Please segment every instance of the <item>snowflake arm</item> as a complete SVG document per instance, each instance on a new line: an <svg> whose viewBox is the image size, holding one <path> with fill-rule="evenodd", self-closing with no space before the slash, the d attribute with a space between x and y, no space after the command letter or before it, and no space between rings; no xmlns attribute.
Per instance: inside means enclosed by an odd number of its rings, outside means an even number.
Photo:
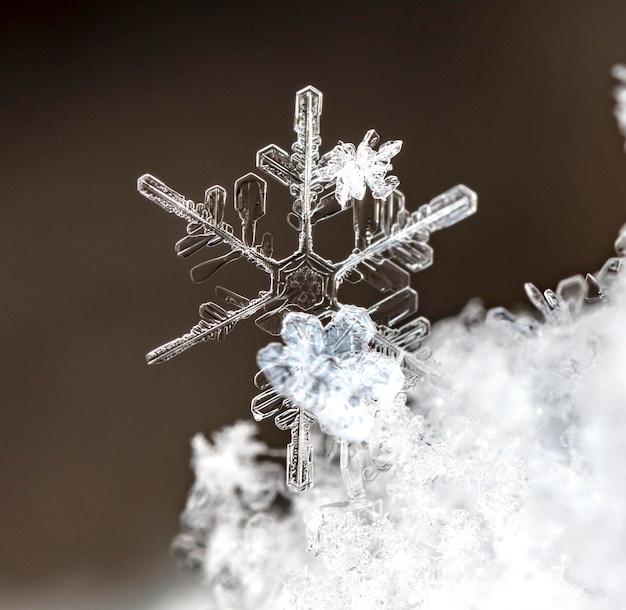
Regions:
<svg viewBox="0 0 626 610"><path fill-rule="evenodd" d="M180 337L168 342L149 352L146 356L148 364L156 364L164 362L180 354L187 349L203 341L216 339L221 340L231 331L237 322L250 317L280 300L269 292L258 298L251 300L247 305L235 310L226 310L212 302L205 303L200 308L204 318L191 328L189 332Z"/></svg>
<svg viewBox="0 0 626 610"><path fill-rule="evenodd" d="M429 265L431 261L423 257L423 246L428 233L450 226L474 213L476 209L476 193L463 185L459 185L432 200L408 216L403 226L399 223L392 226L388 235L381 234L378 239L362 250L355 252L349 257L335 266L337 280L341 281L354 269L363 263L374 260L389 251L390 258L404 261L411 271L415 272Z"/></svg>
<svg viewBox="0 0 626 610"><path fill-rule="evenodd" d="M138 190L143 196L152 201L167 211L178 216L194 226L194 232L198 233L198 229L204 229L203 235L216 237L216 243L225 243L234 251L242 255L270 273L274 270L277 264L276 260L241 240L232 233L232 227L219 218L223 213L212 209L208 204L216 198L216 193L223 192L225 197L224 188L216 186L206 190L205 204L198 204L180 194L152 175L146 174L138 179ZM205 245L214 245L210 243Z"/></svg>

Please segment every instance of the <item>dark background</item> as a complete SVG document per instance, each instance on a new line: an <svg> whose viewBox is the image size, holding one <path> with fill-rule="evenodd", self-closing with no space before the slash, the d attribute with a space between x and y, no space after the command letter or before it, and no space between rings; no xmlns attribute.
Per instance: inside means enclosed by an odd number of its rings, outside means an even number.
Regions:
<svg viewBox="0 0 626 610"><path fill-rule="evenodd" d="M421 312L435 320L457 312L470 297L481 296L487 304L511 306L524 300L522 282L532 280L543 290L574 273L594 271L612 251L613 239L626 217L626 162L612 113L610 66L626 59L626 3L622 0L496 1L490 2L286 3L97 2L3 3L0 67L2 76L0 265L2 270L0 424L0 575L6 583L25 585L69 573L89 573L113 580L145 563L165 561L191 479L188 465L190 437L249 416L255 352L269 340L249 322L241 324L223 344L203 344L164 366L146 367L143 353L183 332L197 321L197 305L212 297L212 285L193 285L187 278L188 264L174 257L172 245L183 233L185 225L135 193L136 177L148 171L196 201L214 182L227 186L253 168L256 150L273 141L287 149L292 141L293 95L309 83L324 91L323 152L341 139L357 143L371 126L385 139L402 138L405 146L393 165L412 209L461 181L479 193L479 212L472 218L433 237L436 265L413 279L421 299ZM281 187L270 182L269 201L276 215L269 222L284 254L296 240L283 218L290 204ZM322 252L333 254L352 238L348 225L340 222L318 239ZM242 263L225 269L217 281L231 287L261 280Z"/></svg>

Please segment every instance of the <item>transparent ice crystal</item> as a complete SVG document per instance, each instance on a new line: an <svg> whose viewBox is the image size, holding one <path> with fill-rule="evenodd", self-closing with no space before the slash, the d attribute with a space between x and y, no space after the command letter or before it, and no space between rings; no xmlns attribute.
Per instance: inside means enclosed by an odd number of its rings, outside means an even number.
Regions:
<svg viewBox="0 0 626 610"><path fill-rule="evenodd" d="M370 349L368 345L376 333L376 328L364 309L351 306L342 306L325 328L317 317L303 313L291 312L284 318L281 336L285 344L273 343L259 351L256 362L277 391L293 403L306 410L318 420L321 430L330 435L356 442L365 440L372 429L374 409L392 399L402 390L405 380L402 370L395 360Z"/></svg>
<svg viewBox="0 0 626 610"><path fill-rule="evenodd" d="M608 258L602 268L593 274L589 273L585 276L579 275L572 276L559 282L556 290L548 289L542 293L533 283L526 283L524 287L527 295L532 304L548 324L566 324L578 318L586 304L592 304L601 302L610 298L611 288L621 272L624 262L623 258L626 253L626 224L622 229L614 245L617 256ZM508 320L527 332L531 332L537 329L536 324L529 318L525 316L516 316L502 308L498 308L490 313L492 318L498 317L503 320Z"/></svg>
<svg viewBox="0 0 626 610"><path fill-rule="evenodd" d="M399 185L399 179L395 176L386 176L387 172L393 168L389 160L400 152L402 144L400 140L390 141L383 143L376 152L373 148L378 142L380 136L372 129L367 131L361 143L355 148L354 144L341 142L322 157L314 174L322 182L336 182L336 188L335 197L342 207L349 205L351 199L363 200L368 186L371 190L372 194L376 199L386 199Z"/></svg>
<svg viewBox="0 0 626 610"><path fill-rule="evenodd" d="M235 181L233 203L241 225L240 238L225 217L226 190L218 184L207 189L202 203L188 199L148 173L137 180L140 194L187 222L187 234L175 244L177 255L186 258L224 244L230 251L198 264L190 270L193 281L202 282L235 260L247 260L267 275L268 287L255 295L245 296L218 285L214 291L225 305L210 301L200 305L200 321L187 333L148 353L149 364L164 362L203 341L224 339L237 323L252 316L259 327L273 336L281 334L286 317L299 311L320 319L343 315L338 293L343 282L366 282L381 293L381 298L366 309L374 324L369 342L374 350L394 359L412 382L429 374L419 356L413 353L430 329L425 317L397 325L417 311L417 294L410 286L410 273L422 270L432 264L432 251L427 242L431 232L450 226L475 212L476 194L463 185L456 186L412 213L405 208L404 195L396 189L398 179L385 174L391 169L390 159L400 151L401 141L388 141L374 151L379 136L371 129L358 147L341 143L320 159L322 94L310 85L296 94L294 129L296 137L291 154L273 143L257 151L257 167L286 188L295 199L287 220L299 235L297 251L283 259L273 257L273 238L268 232L259 237L256 226L266 212L267 182L255 173L248 173ZM313 485L310 436L313 417L298 401L306 384L291 399L284 395L260 372L254 380L261 393L252 400L252 414L258 420L276 416L276 424L291 433L286 485L297 491ZM353 213L354 251L342 261L334 262L318 256L313 247L313 225L349 208ZM344 399L336 400L341 417L330 413L329 401L318 401L316 408L328 430L342 429L348 407ZM357 351L357 357L344 359L347 367L342 379L354 379L361 365L371 371L376 355ZM350 427L352 437L362 437L367 424L363 420L363 429L357 434L355 425ZM281 385L287 396L294 387ZM349 401L350 391L342 391Z"/></svg>

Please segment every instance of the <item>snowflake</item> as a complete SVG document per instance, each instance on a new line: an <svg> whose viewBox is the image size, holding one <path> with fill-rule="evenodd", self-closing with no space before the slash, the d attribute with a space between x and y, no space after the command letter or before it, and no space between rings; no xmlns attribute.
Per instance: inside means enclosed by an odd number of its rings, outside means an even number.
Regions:
<svg viewBox="0 0 626 610"><path fill-rule="evenodd" d="M318 420L321 429L327 434L357 442L365 440L373 425L372 405L393 399L402 389L405 379L401 369L395 360L370 349L368 345L376 333L376 328L364 308L343 305L324 328L317 317L302 313L292 312L285 317L281 334L285 344L273 343L258 352L257 363L274 387L292 402L312 413ZM294 408L291 412L295 418L298 410Z"/></svg>
<svg viewBox="0 0 626 610"><path fill-rule="evenodd" d="M352 198L362 201L366 193L366 186L370 187L373 197L379 199L386 199L399 185L399 179L393 175L385 177L388 171L393 168L389 160L401 151L402 141L398 140L386 142L380 146L378 151L374 151L372 147L377 144L379 137L375 130L371 129L367 131L361 143L355 148L354 144L341 142L322 157L314 175L322 182L329 182L336 181L336 199L343 208L348 206Z"/></svg>
<svg viewBox="0 0 626 610"><path fill-rule="evenodd" d="M250 298L218 285L214 291L226 306L210 301L200 305L200 321L187 333L149 352L146 359L151 364L167 361L202 341L225 338L238 322L253 316L258 327L273 335L280 335L285 317L297 311L322 319L342 309L338 293L344 281L366 282L381 293L381 298L366 309L376 327L370 342L372 349L392 358L402 367L409 384L429 373L419 358L412 354L429 331L429 322L422 316L397 327L398 323L417 311L417 293L410 286L410 272L417 272L432 264L432 251L427 242L431 232L450 226L474 213L476 206L476 193L460 184L411 213L405 208L404 195L396 189L397 178L385 175L391 167L389 160L401 149L400 141L387 142L374 151L378 136L370 129L356 151L353 145L343 143L319 159L322 94L310 85L296 94L294 130L297 135L290 154L273 143L257 151L257 167L288 189L296 199L286 220L299 233L298 249L283 260L273 257L273 238L268 232L257 238L257 223L266 213L267 182L252 172L235 181L233 203L241 224L241 237L236 236L233 226L224 219L227 194L223 186L215 185L206 190L203 203L195 203L148 173L137 180L140 194L187 222L187 234L175 244L177 255L186 258L223 244L231 251L195 265L190 272L193 280L201 283L235 260L245 259L266 273L269 287ZM254 381L260 392L251 402L252 415L258 421L274 416L277 427L290 431L291 441L288 446L287 485L297 491L312 486L312 452L309 433L316 415L282 395L260 371ZM351 255L337 263L323 258L314 251L313 226L350 207L353 212L354 244Z"/></svg>

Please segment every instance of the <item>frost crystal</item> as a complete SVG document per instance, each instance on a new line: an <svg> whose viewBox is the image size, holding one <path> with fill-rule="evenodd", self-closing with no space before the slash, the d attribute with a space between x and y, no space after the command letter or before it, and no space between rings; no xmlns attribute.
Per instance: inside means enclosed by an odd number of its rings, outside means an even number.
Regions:
<svg viewBox="0 0 626 610"><path fill-rule="evenodd" d="M329 182L336 181L336 198L342 207L349 205L351 198L363 200L366 193L366 187L370 187L373 197L379 199L386 199L399 185L399 179L395 176L386 176L387 172L393 168L389 160L400 152L402 144L401 140L389 141L381 145L378 151L372 150L380 138L374 129L368 130L362 141L355 150L354 144L341 142L321 158L314 175L322 182Z"/></svg>
<svg viewBox="0 0 626 610"><path fill-rule="evenodd" d="M196 265L191 271L192 280L200 283L234 260L245 258L267 274L268 288L249 298L218 285L216 293L226 306L211 301L200 305L200 321L186 334L155 349L147 355L148 363L164 362L192 346L206 340L223 339L239 321L253 316L258 327L273 335L280 335L286 315L299 311L323 320L337 312L331 330L346 314L337 295L344 280L369 283L383 296L366 310L374 324L370 340L372 348L396 361L411 383L428 372L414 351L429 331L428 321L420 317L397 328L398 323L417 311L417 293L409 287L409 272L418 272L432 264L432 249L427 245L429 234L466 218L476 210L476 194L463 185L456 186L410 214L405 208L403 194L396 189L398 179L385 173L391 168L390 159L400 151L401 141L387 142L374 151L379 136L370 129L358 148L342 143L319 159L322 94L310 85L297 93L294 126L296 138L291 155L273 143L257 152L257 167L289 189L295 200L287 221L299 234L298 250L282 260L273 257L273 238L268 232L257 238L257 223L266 213L267 182L252 172L235 181L233 203L241 224L241 238L237 237L232 226L225 219L226 190L217 184L206 190L203 204L193 202L151 175L143 175L138 182L139 192L155 204L187 221L187 235L175 244L177 254L185 258L218 245L227 245L229 252ZM279 428L291 431L287 467L287 486L298 491L312 486L312 452L310 440L313 412L321 416L326 430L342 430L349 437L362 438L368 422L363 410L349 408L350 401L363 402L349 389L343 391L332 414L328 401L320 399L310 413L299 401L313 380L324 377L306 371L295 384L278 383L284 394L259 373L254 380L261 393L252 400L251 409L256 420L274 417ZM313 225L349 208L353 211L354 249L344 261L334 262L321 257L313 250ZM371 372L378 356L357 350L355 357L346 357L344 376L331 375L334 382L352 377L363 368ZM322 335L320 328L303 354L297 355L288 347L284 354L274 347L277 357L307 359ZM380 383L372 383L364 393L376 400ZM354 414L353 425L346 425L348 413Z"/></svg>

